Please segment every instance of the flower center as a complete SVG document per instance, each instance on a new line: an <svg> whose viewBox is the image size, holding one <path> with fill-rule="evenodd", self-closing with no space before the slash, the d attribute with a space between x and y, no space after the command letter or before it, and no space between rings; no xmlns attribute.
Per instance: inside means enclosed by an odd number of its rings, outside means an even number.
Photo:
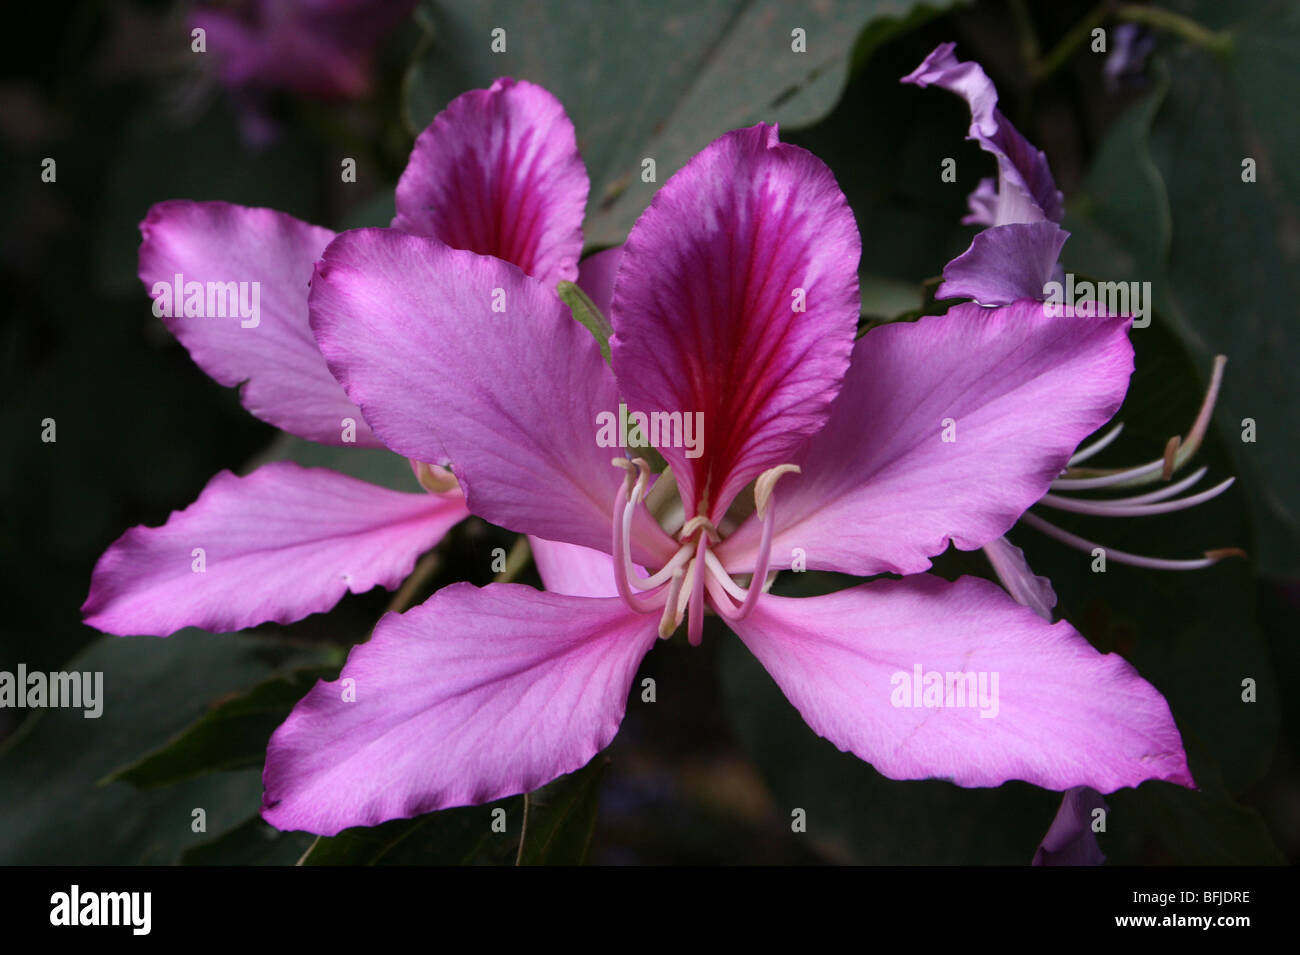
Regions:
<svg viewBox="0 0 1300 955"><path fill-rule="evenodd" d="M713 550L723 540L716 527L702 514L688 519L677 534L679 549L658 571L646 578L640 575L633 563L631 552L632 527L638 508L649 517L643 502L651 471L644 459L617 458L612 463L628 472L616 496L613 511L613 552L616 584L620 596L632 610L641 613L661 612L659 636L668 639L687 616L689 644L698 646L702 640L703 618L707 608L728 620L739 621L749 616L769 584L767 579L774 524L773 488L782 475L800 470L796 465L784 464L765 471L754 484L756 514L761 523L761 541L748 588L740 586L725 569Z"/></svg>

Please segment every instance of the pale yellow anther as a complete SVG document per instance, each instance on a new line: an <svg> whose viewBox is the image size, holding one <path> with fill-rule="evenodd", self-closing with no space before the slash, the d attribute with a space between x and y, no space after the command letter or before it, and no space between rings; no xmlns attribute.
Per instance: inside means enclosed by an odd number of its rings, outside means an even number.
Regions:
<svg viewBox="0 0 1300 955"><path fill-rule="evenodd" d="M679 535L680 540L689 540L697 530L704 528L710 539L715 544L721 541L721 536L712 522L702 515L698 515L685 522Z"/></svg>
<svg viewBox="0 0 1300 955"><path fill-rule="evenodd" d="M422 462L416 462L416 472L417 480L423 488L432 493L443 493L457 489L459 485L457 478L451 471L443 467Z"/></svg>
<svg viewBox="0 0 1300 955"><path fill-rule="evenodd" d="M776 483L785 473L801 473L801 469L797 466L792 464L784 464L772 468L762 473L757 479L755 485L755 499L757 516L761 522L765 517L768 505Z"/></svg>

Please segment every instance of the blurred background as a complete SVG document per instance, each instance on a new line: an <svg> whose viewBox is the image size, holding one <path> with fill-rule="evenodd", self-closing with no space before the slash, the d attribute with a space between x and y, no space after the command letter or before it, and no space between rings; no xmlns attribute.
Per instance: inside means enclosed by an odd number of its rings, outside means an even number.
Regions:
<svg viewBox="0 0 1300 955"><path fill-rule="evenodd" d="M1273 864L1300 858L1298 667L1300 361L1300 11L1294 2L1179 0L1150 5L1064 0L582 3L496 2L187 4L125 0L22 5L9 11L0 68L0 206L4 213L0 529L0 670L104 670L105 715L0 709L0 863L294 863L313 839L270 831L257 817L265 740L318 675L332 676L391 599L384 590L345 598L335 613L237 635L110 638L79 622L95 559L130 525L157 525L192 501L215 471L284 456L414 491L406 463L380 452L319 448L282 437L201 372L158 320L136 275L137 225L154 202L177 197L268 206L335 229L390 223L393 188L415 136L453 96L505 74L546 84L568 108L593 183L586 231L589 251L620 243L659 183L718 134L763 119L828 162L850 200L862 233L863 322L895 320L934 310L934 280L976 231L960 224L967 194L995 162L965 138L970 113L957 97L897 82L944 40L995 79L1002 110L1046 156L1067 202L1065 268L1081 275L1153 282L1156 312L1150 328L1133 332L1138 367L1106 465L1146 462L1192 423L1216 352L1229 358L1215 423L1198 457L1214 481L1237 475L1232 491L1194 511L1111 524L1086 516L1060 525L1121 549L1181 558L1232 545L1250 558L1177 575L1116 565L1092 575L1087 557L1023 527L1010 536L1057 589L1058 611L1102 651L1121 651L1171 701L1201 792L1155 783L1113 794L1101 848L1112 864ZM1061 798L1018 782L987 791L889 780L815 736L732 635L713 626L698 650L679 637L654 649L638 676L656 679L656 703L632 696L623 730L597 763L534 801L567 821L572 856L603 863L759 863L1028 864ZM339 837L312 849L312 862L514 861L518 838L484 839L486 807ZM473 519L450 534L427 590L458 579L490 582L492 548L511 546L512 535ZM825 593L845 582L815 573L782 576L778 592ZM981 555L951 552L935 561L942 575L990 574ZM791 29L806 30L807 54L790 56ZM206 51L192 49L196 22L209 23ZM958 182L939 180L944 157L957 159ZM656 158L658 183L641 182L644 156ZM807 833L790 831L795 808L807 811ZM506 52L489 49L495 27L506 29ZM502 801L516 833L521 799ZM356 182L341 181L345 158L356 159ZM1243 679L1256 681L1257 701L1242 702ZM1256 159L1256 181L1242 181L1245 157ZM1255 421L1256 441L1242 441L1243 419ZM205 831L193 830L193 808L205 809ZM58 440L40 439L50 417Z"/></svg>

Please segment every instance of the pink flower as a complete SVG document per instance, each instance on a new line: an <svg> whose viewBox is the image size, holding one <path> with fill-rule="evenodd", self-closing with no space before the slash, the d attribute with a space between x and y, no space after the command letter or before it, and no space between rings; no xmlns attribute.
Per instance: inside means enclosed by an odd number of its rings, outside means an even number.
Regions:
<svg viewBox="0 0 1300 955"><path fill-rule="evenodd" d="M426 493L406 493L379 487L337 473L284 462L265 465L247 476L218 473L189 508L173 513L162 528L132 527L98 560L83 611L87 623L108 633L167 635L189 625L223 633L271 621L287 623L330 608L346 593L398 585L422 554L468 513L454 478L433 466L412 462ZM155 308L201 368L224 386L240 386L241 403L255 416L291 434L324 444L384 447L327 367L308 324L307 294L314 264L336 234L276 211L177 199L154 206L141 226L140 277L155 298ZM397 189L395 225L439 241L511 262L545 285L577 277L588 182L570 122L555 97L535 85L504 79L456 98L419 138ZM582 283L597 303L607 303L616 249L584 262ZM222 293L226 283L244 283L245 303L259 306L243 317ZM192 314L184 313L190 282L199 290ZM428 444L429 462L444 460L437 446ZM220 316L206 314L218 301Z"/></svg>
<svg viewBox="0 0 1300 955"><path fill-rule="evenodd" d="M271 738L262 815L276 827L326 833L527 791L583 765L615 736L640 659L685 619L690 642L700 642L704 613L718 613L760 660L814 730L894 779L944 778L964 786L995 786L1013 777L1058 791L1083 784L1105 792L1157 778L1192 785L1179 735L1164 699L1120 656L1100 654L1066 623L1050 624L984 579L945 580L923 573L950 542L970 550L997 540L1058 476L1075 447L1119 408L1133 365L1125 318L1047 319L1034 301L993 310L963 304L945 316L877 327L857 342L859 238L853 216L828 168L802 149L779 143L775 127L761 125L723 135L665 184L629 235L613 286L611 367L547 284L503 261L390 229L347 232L329 245L311 286L311 324L328 365L386 446L419 461L453 460L471 512L511 530L612 556L617 596L599 580L543 593L518 585L451 585L408 613L385 615L369 642L353 648L339 683L318 683ZM621 458L598 441L599 420L623 403L646 417L703 414L701 453L660 435L665 474ZM820 597L789 599L764 592L770 572L799 566L864 576L898 574ZM994 691L983 709L931 690L933 675L957 674Z"/></svg>

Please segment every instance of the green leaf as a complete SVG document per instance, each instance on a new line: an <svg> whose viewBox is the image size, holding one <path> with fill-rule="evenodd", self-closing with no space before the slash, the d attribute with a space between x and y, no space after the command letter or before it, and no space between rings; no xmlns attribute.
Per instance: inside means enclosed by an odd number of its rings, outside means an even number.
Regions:
<svg viewBox="0 0 1300 955"><path fill-rule="evenodd" d="M306 467L319 467L328 468L364 481L397 490L418 493L420 488L407 459L385 449L323 445L283 433L272 440L265 450L251 459L242 471L247 473L267 463L274 461L289 460Z"/></svg>
<svg viewBox="0 0 1300 955"><path fill-rule="evenodd" d="M187 629L166 639L102 637L63 669L103 673L103 713L98 719L85 719L80 709L50 709L34 714L0 747L0 863L11 865L105 865L170 864L182 853L247 818L261 803L260 770L212 774L164 789L141 791L123 783L96 786L106 773L144 750L156 747L199 716L208 700L237 691L272 674L275 647L248 635L215 635ZM202 808L206 815L206 833L192 831L193 810Z"/></svg>
<svg viewBox="0 0 1300 955"><path fill-rule="evenodd" d="M105 778L104 782L124 781L142 788L166 786L214 771L258 767L263 764L269 737L318 679L331 680L337 675L339 666L335 664L309 668L267 680L248 690L217 701L206 713L163 746L116 770Z"/></svg>
<svg viewBox="0 0 1300 955"><path fill-rule="evenodd" d="M1156 308L1166 316L1203 367L1215 352L1230 358L1217 413L1248 494L1258 538L1257 560L1263 573L1285 577L1300 572L1300 484L1291 477L1300 466L1300 454L1291 436L1300 433L1300 382L1293 370L1300 359L1300 341L1294 333L1294 302L1300 299L1300 176L1295 172L1294 151L1300 147L1300 119L1293 105L1300 97L1300 11L1294 3L1261 3L1230 7L1234 17L1248 10L1251 19L1233 25L1231 50L1222 60L1176 41L1167 59L1167 81L1146 101L1135 106L1111 133L1065 225L1073 234L1063 253L1067 267L1109 278L1152 282ZM1213 26L1230 11L1225 5L1183 3L1174 6ZM1246 418L1256 421L1257 441L1239 440ZM1244 159L1255 159L1257 182L1242 181Z"/></svg>
<svg viewBox="0 0 1300 955"><path fill-rule="evenodd" d="M378 826L347 829L335 836L318 838L300 860L300 865L438 865L507 864L514 860L523 813L523 797L519 796L479 806L449 809L408 819L391 820ZM497 810L505 811L505 832L494 831Z"/></svg>
<svg viewBox="0 0 1300 955"><path fill-rule="evenodd" d="M538 82L557 96L573 120L591 184L586 231L587 242L601 247L621 242L659 185L709 142L727 131L759 122L778 122L788 129L809 125L828 113L843 92L855 43L865 25L896 19L901 28L915 25L927 12L953 5L950 1L923 5L912 0L832 0L795 9L776 0L669 0L651 5L627 0L594 4L579 0L484 0L470 5L424 0L421 20L432 24L432 34L413 59L406 81L406 113L413 132L424 128L454 96L505 75ZM492 30L505 29L506 52L492 52ZM655 182L642 182L643 160L655 160ZM793 30L805 30L806 52L793 51ZM891 35L881 29L875 43Z"/></svg>
<svg viewBox="0 0 1300 955"><path fill-rule="evenodd" d="M526 821L517 858L518 865L580 865L585 863L596 824L600 783L608 763L606 756L598 755L584 768L551 783L529 796L526 805Z"/></svg>
<svg viewBox="0 0 1300 955"><path fill-rule="evenodd" d="M307 833L297 832L280 832L266 823L258 816L253 816L240 825L225 832L216 838L185 851L180 859L183 865L213 865L230 866L273 865L292 866L311 845L314 837Z"/></svg>
<svg viewBox="0 0 1300 955"><path fill-rule="evenodd" d="M590 331L597 341L603 359L608 364L611 359L609 339L613 333L612 327L594 303L579 286L572 282L562 281L557 285L557 294L571 311L573 318Z"/></svg>

